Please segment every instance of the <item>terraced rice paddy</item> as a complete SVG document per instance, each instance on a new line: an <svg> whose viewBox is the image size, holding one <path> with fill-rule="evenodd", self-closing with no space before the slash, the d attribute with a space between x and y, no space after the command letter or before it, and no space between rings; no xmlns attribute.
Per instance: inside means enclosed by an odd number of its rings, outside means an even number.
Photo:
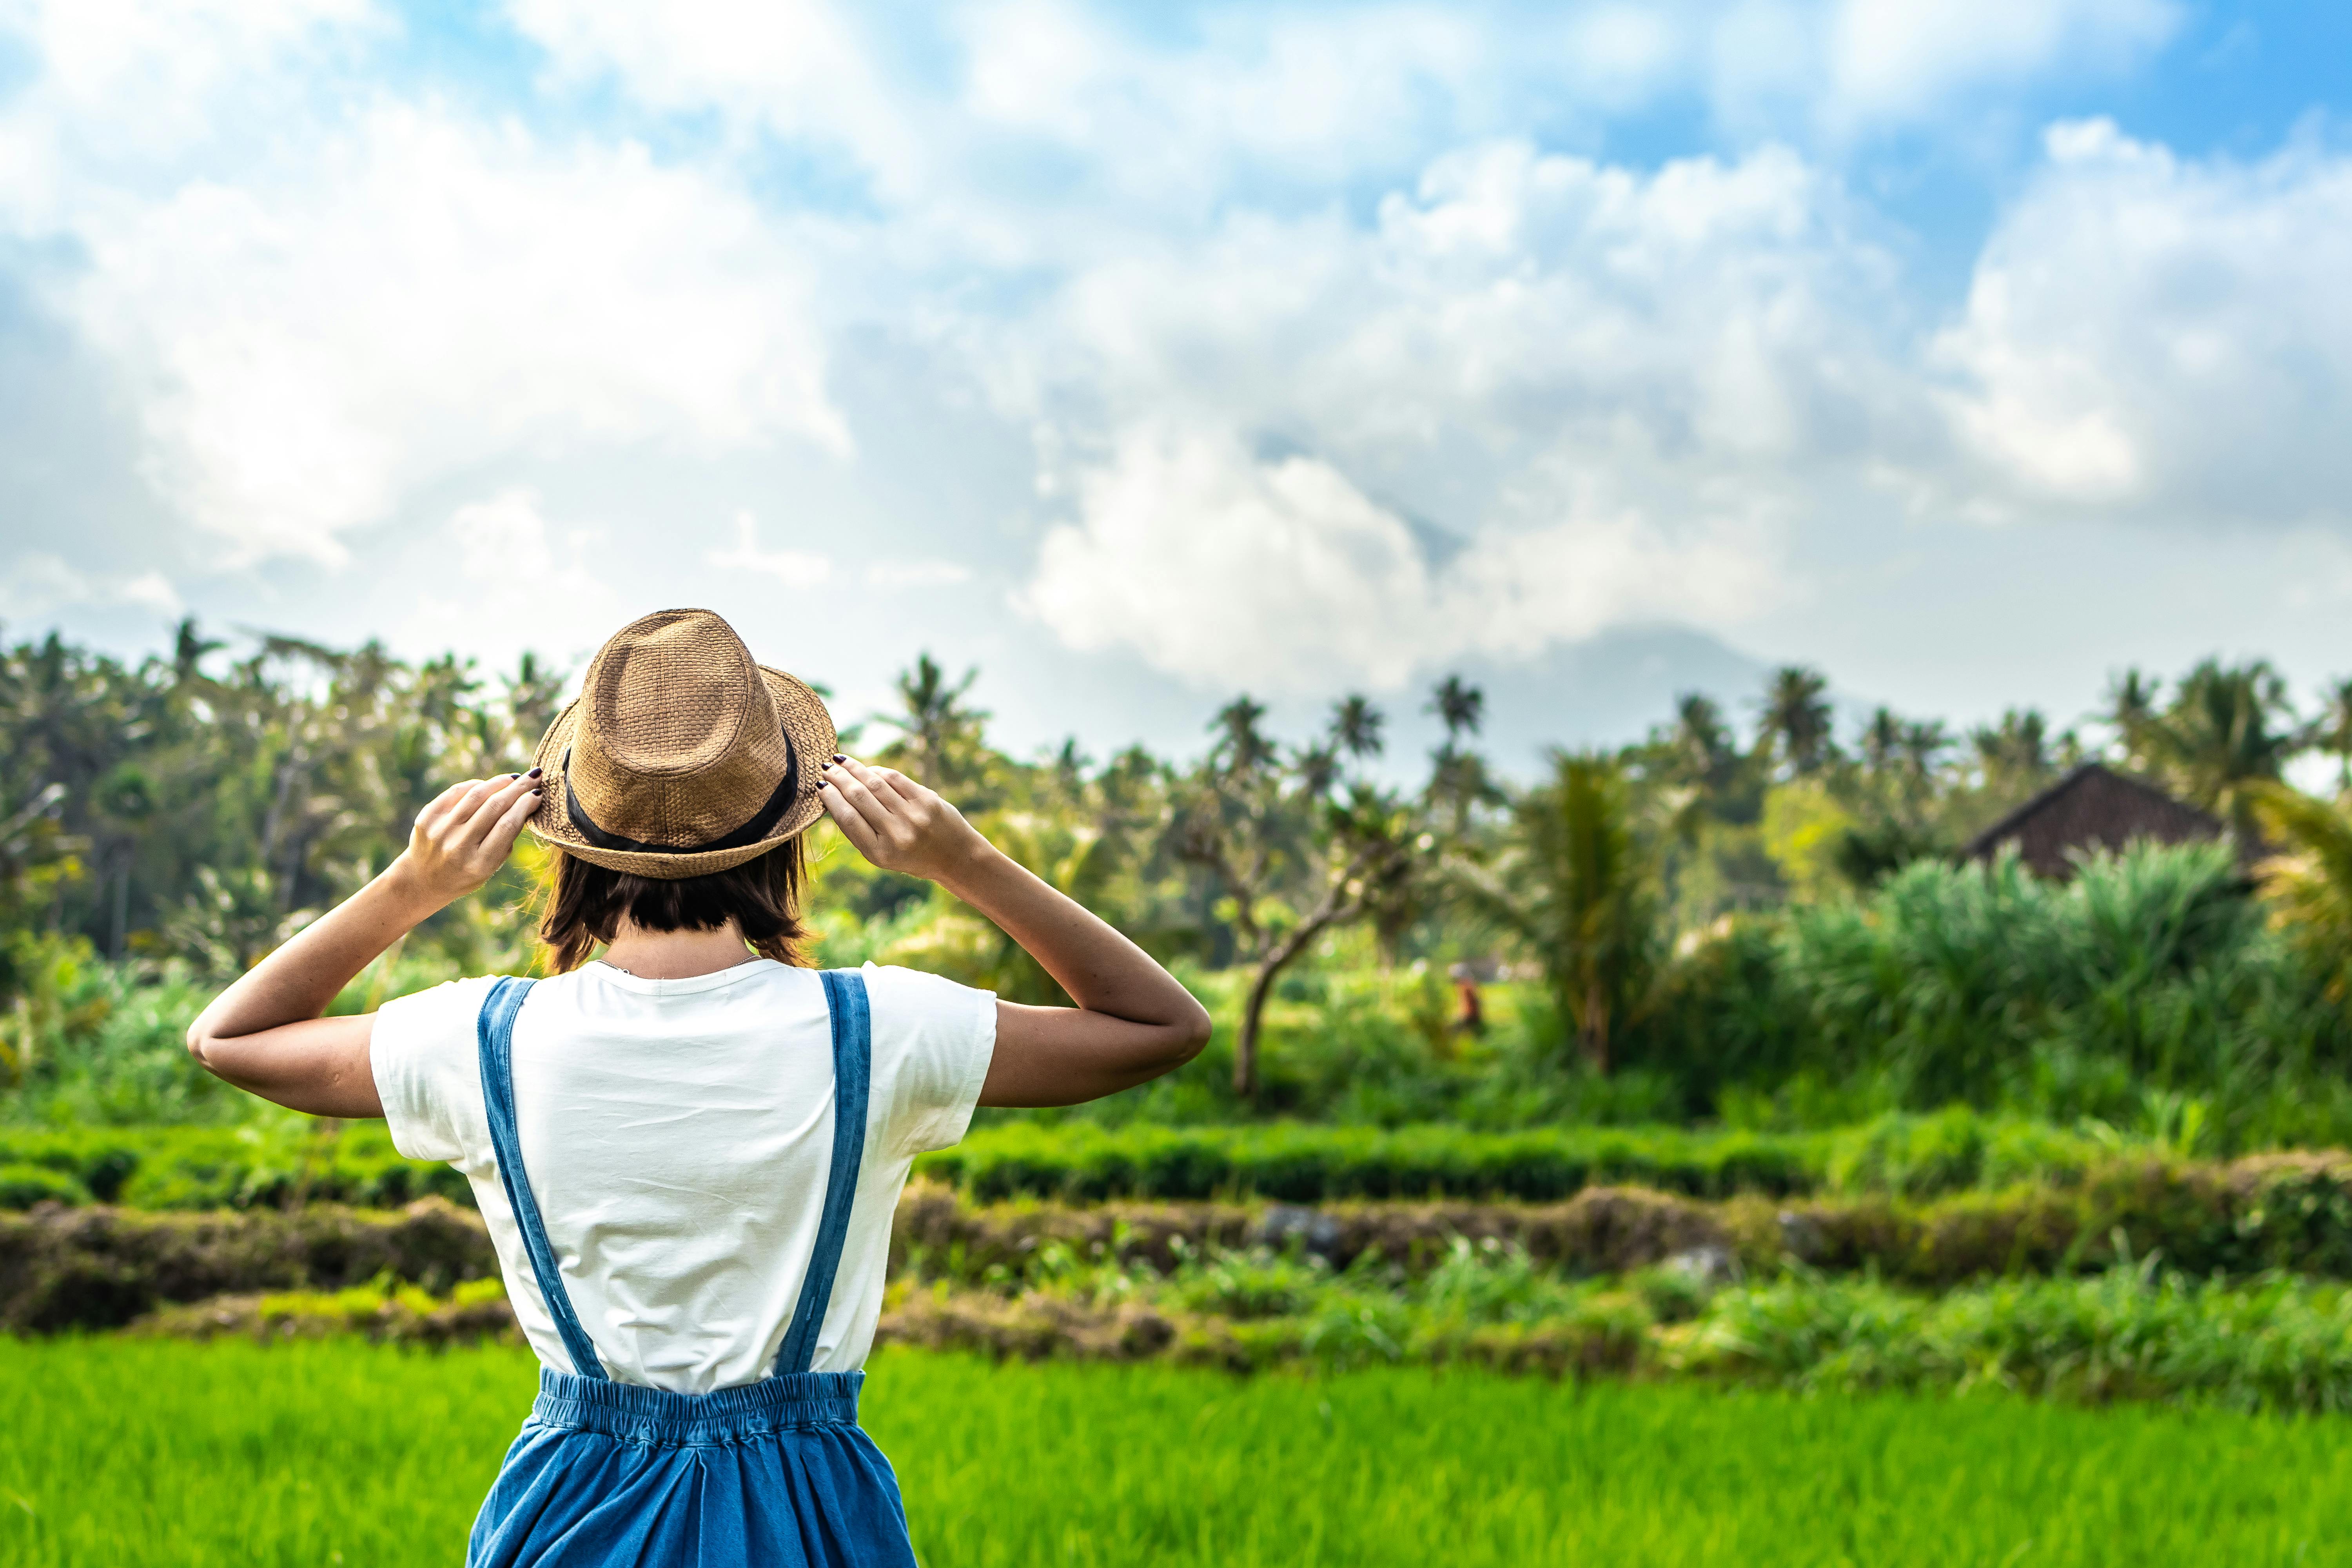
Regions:
<svg viewBox="0 0 2352 1568"><path fill-rule="evenodd" d="M1161 1366L1009 1365L898 1350L875 1361L866 1422L899 1468L921 1557L932 1568L1032 1564L1737 1564L2319 1563L2351 1560L2340 1516L2352 1489L2352 1450L2341 1424L2139 1406L2091 1411L2011 1399L1813 1398L1642 1384L1586 1386L1419 1369L1247 1380ZM457 1562L473 1510L532 1392L528 1357L502 1347L427 1354L345 1342L260 1347L89 1339L0 1342L0 1564L437 1564Z"/></svg>

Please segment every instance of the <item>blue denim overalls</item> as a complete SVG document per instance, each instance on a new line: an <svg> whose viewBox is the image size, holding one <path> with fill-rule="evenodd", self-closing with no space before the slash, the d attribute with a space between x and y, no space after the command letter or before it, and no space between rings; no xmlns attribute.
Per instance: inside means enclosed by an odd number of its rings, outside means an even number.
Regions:
<svg viewBox="0 0 2352 1568"><path fill-rule="evenodd" d="M898 1482L887 1460L856 1423L862 1372L808 1371L831 1295L855 1194L866 1121L871 1019L863 978L854 971L821 973L830 1013L836 1092L831 1165L818 1239L772 1376L696 1396L609 1380L569 1300L520 1154L510 1060L511 1028L531 982L506 977L495 984L478 1019L479 1056L485 1103L500 1177L541 1292L577 1373L541 1366L541 1392L476 1521L467 1559L468 1566L635 1565L914 1565Z"/></svg>

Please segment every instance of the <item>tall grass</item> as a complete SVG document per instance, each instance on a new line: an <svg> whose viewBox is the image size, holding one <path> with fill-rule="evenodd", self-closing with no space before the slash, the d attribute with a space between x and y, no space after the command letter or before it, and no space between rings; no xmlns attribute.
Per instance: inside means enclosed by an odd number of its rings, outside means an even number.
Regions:
<svg viewBox="0 0 2352 1568"><path fill-rule="evenodd" d="M2321 975L2267 921L2225 845L2146 847L2091 859L2064 885L2036 879L2011 857L1986 866L1916 862L1864 900L1826 903L1728 928L1685 959L1632 1060L1685 1087L1693 1113L1728 1112L1734 1120L1808 1123L1958 1103L2070 1121L2082 1118L2178 1133L2185 1112L2214 1149L2343 1141L2352 1131L2352 1018L2325 996Z"/></svg>
<svg viewBox="0 0 2352 1568"><path fill-rule="evenodd" d="M2284 1563L2330 1560L2352 1459L2334 1425L2140 1409L2090 1412L2010 1400L1812 1399L1395 1372L1246 1381L1160 1367L1007 1366L894 1350L876 1361L866 1419L901 1476L919 1554L930 1568L1137 1564L1505 1564L1617 1562L1769 1568L1844 1563ZM449 1563L531 1394L531 1363L509 1350L415 1355L342 1342L270 1348L81 1342L0 1342L0 1382L12 1418L0 1426L0 1564L48 1567Z"/></svg>

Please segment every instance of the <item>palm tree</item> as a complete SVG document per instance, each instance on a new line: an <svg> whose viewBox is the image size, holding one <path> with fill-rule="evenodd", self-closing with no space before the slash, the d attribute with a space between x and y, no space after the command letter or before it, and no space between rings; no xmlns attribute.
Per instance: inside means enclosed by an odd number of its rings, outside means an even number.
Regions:
<svg viewBox="0 0 2352 1568"><path fill-rule="evenodd" d="M1553 752L1549 782L1521 798L1515 813L1512 852L1500 891L1483 900L1535 950L1563 1016L1572 1024L1578 1049L1593 1069L1605 1075L1611 1069L1612 1033L1642 1006L1654 970L1656 931L1651 880L1634 837L1628 786L1620 764L1603 754Z"/></svg>
<svg viewBox="0 0 2352 1568"><path fill-rule="evenodd" d="M2158 720L2143 729L2147 755L2172 787L2198 806L2225 817L2242 835L2257 830L2255 802L2264 794L2260 786L2282 778L2286 763L2307 743L2289 701L2285 682L2265 660L2232 667L2209 657L2182 679L2173 700Z"/></svg>
<svg viewBox="0 0 2352 1568"><path fill-rule="evenodd" d="M1448 745L1456 744L1463 736L1476 733L1482 726L1485 699L1481 689L1464 681L1458 674L1448 674L1435 688L1426 710L1439 716L1446 731Z"/></svg>
<svg viewBox="0 0 2352 1568"><path fill-rule="evenodd" d="M1381 754L1384 750L1384 714L1361 694L1350 694L1335 706L1330 729L1332 743L1351 759L1360 761Z"/></svg>
<svg viewBox="0 0 2352 1568"><path fill-rule="evenodd" d="M2052 771L2047 718L2037 709L2007 709L1996 726L1979 726L1969 734L1986 784L1993 789L2014 793L2035 787L2047 779Z"/></svg>
<svg viewBox="0 0 2352 1568"><path fill-rule="evenodd" d="M2147 754L2149 733L2160 725L2158 704L2162 684L2133 666L2111 681L2105 718L2116 732L2126 760L2145 767L2152 766Z"/></svg>
<svg viewBox="0 0 2352 1568"><path fill-rule="evenodd" d="M1905 724L1899 747L1906 763L1916 780L1924 781L1933 776L1943 754L1953 743L1942 721L1930 720Z"/></svg>
<svg viewBox="0 0 2352 1568"><path fill-rule="evenodd" d="M1468 837L1472 813L1481 805L1498 804L1503 797L1490 778L1484 757L1465 743L1482 728L1485 704L1484 690L1465 681L1459 675L1448 674L1434 689L1424 710L1437 714L1445 727L1445 738L1432 754L1433 768L1425 796L1433 805L1443 805L1456 844Z"/></svg>
<svg viewBox="0 0 2352 1568"><path fill-rule="evenodd" d="M1678 696L1675 721L1668 738L1674 773L1679 782L1697 788L1705 795L1719 790L1738 768L1739 759L1731 731L1717 703L1705 694L1691 692Z"/></svg>
<svg viewBox="0 0 2352 1568"><path fill-rule="evenodd" d="M1832 707L1826 698L1827 681L1819 672L1802 667L1788 666L1776 669L1768 681L1759 734L1759 749L1776 752L1791 774L1801 776L1816 772L1834 755Z"/></svg>
<svg viewBox="0 0 2352 1568"><path fill-rule="evenodd" d="M1267 709L1244 693L1218 710L1210 728L1217 737L1211 749L1211 760L1224 773L1239 775L1257 773L1272 765L1278 756L1275 743L1265 736L1261 726Z"/></svg>
<svg viewBox="0 0 2352 1568"><path fill-rule="evenodd" d="M1871 714L1861 735L1859 748L1864 763L1873 773L1884 772L1893 766L1903 755L1906 727L1891 709L1881 705Z"/></svg>
<svg viewBox="0 0 2352 1568"><path fill-rule="evenodd" d="M2338 793L2352 793L2352 679L2337 679L2326 689L2321 715L2314 726L2313 743L2339 760Z"/></svg>
<svg viewBox="0 0 2352 1568"><path fill-rule="evenodd" d="M2272 901L2278 929L2325 974L2327 995L2340 1005L2352 1004L2352 820L2341 807L2313 798L2281 783L2249 783L2242 791L2270 840L2283 848L2262 863L2258 872L2264 895Z"/></svg>
<svg viewBox="0 0 2352 1568"><path fill-rule="evenodd" d="M902 672L896 683L902 711L888 721L903 732L894 760L926 784L949 797L960 799L980 778L982 728L989 713L968 707L963 700L977 679L978 668L968 668L960 680L950 683L942 667L925 651L910 671Z"/></svg>

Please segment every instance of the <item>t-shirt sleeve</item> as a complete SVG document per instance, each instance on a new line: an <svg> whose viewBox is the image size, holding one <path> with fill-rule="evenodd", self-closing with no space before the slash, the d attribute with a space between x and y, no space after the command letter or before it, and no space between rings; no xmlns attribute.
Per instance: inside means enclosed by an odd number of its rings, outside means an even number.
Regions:
<svg viewBox="0 0 2352 1568"><path fill-rule="evenodd" d="M995 1049L996 995L915 970L868 964L862 971L868 988L873 1045L873 1084L888 1146L903 1156L951 1146L965 1134Z"/></svg>
<svg viewBox="0 0 2352 1568"><path fill-rule="evenodd" d="M386 1003L376 1014L371 1042L371 1065L395 1150L409 1159L450 1162L467 1157L465 1129L480 1120L477 1020L495 977L480 977L450 983Z"/></svg>

